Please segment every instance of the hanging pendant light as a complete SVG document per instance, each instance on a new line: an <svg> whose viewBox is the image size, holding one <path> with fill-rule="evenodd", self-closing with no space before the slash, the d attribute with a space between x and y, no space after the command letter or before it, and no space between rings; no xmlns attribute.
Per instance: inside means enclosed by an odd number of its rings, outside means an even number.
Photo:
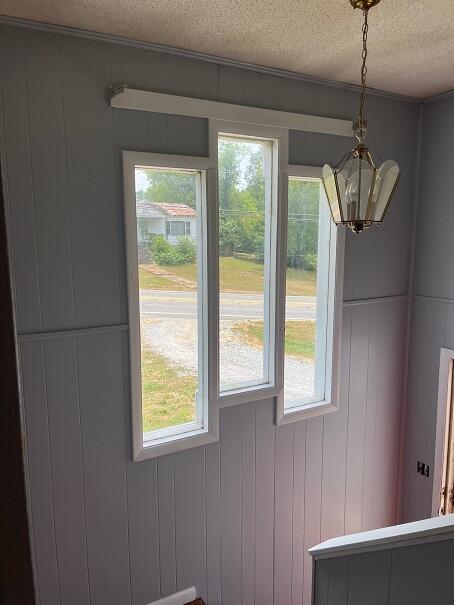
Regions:
<svg viewBox="0 0 454 605"><path fill-rule="evenodd" d="M345 225L351 228L353 232L358 233L365 228L375 225L379 225L383 220L399 179L400 171L398 164L391 160L386 161L377 169L370 150L364 145L367 132L367 123L365 117L367 58L368 10L381 0L349 0L353 7L362 9L364 15L360 106L358 119L353 128L358 142L355 148L344 156L333 170L329 165L325 165L322 170L322 178L330 207L333 220L337 225Z"/></svg>

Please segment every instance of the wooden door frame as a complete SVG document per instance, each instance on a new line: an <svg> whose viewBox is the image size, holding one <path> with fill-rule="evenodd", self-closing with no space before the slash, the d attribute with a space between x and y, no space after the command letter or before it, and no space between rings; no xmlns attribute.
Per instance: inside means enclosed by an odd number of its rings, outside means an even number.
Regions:
<svg viewBox="0 0 454 605"><path fill-rule="evenodd" d="M2 495L0 499L0 601L2 605L35 605L36 601L29 532L24 461L25 457L16 339L15 314L11 283L7 237L6 213L1 170L0 171L0 367L2 368L0 384L0 450Z"/></svg>

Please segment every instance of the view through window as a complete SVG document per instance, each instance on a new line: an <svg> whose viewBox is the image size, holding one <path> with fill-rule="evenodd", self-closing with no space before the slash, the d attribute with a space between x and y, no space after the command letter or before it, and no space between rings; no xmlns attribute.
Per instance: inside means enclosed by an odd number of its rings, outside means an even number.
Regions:
<svg viewBox="0 0 454 605"><path fill-rule="evenodd" d="M141 395L144 441L154 441L205 429L207 420L208 364L209 325L207 315L210 287L207 281L207 223L211 225L206 205L206 170L164 168L134 165L135 220L132 224L137 238L137 261L139 289L140 379L137 389ZM218 138L219 252L219 384L222 395L273 384L273 370L276 281L277 183L277 145L276 140L220 134ZM299 411L302 405L324 401L329 378L334 298L330 258L332 229L320 179L292 175L288 180L287 252L285 264L285 313L283 413Z"/></svg>
<svg viewBox="0 0 454 605"><path fill-rule="evenodd" d="M202 393L201 342L200 333L202 264L200 251L201 209L201 174L196 171L136 167L135 173L140 317L143 433L171 427L193 427L199 420Z"/></svg>
<svg viewBox="0 0 454 605"><path fill-rule="evenodd" d="M323 398L324 380L324 356L326 329L327 281L327 272L320 271L328 264L323 262L323 251L319 251L320 229L320 206L321 184L320 179L313 179L290 177L288 185L287 263L286 272L286 307L285 330L284 385L284 399L286 407Z"/></svg>
<svg viewBox="0 0 454 605"><path fill-rule="evenodd" d="M269 382L267 347L270 322L270 272L272 180L272 141L221 135L218 140L219 212L219 253L220 317L220 385L222 391L263 384Z"/></svg>

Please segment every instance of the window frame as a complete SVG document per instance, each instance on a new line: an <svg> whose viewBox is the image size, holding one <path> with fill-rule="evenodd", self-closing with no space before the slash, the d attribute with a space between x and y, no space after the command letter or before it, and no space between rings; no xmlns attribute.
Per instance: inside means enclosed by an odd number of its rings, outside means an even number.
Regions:
<svg viewBox="0 0 454 605"><path fill-rule="evenodd" d="M209 301L213 298L211 272L216 269L216 264L207 252L212 243L213 225L213 200L217 198L216 177L210 158L141 152L122 151L123 167L124 212L129 326L130 387L131 401L132 435L133 458L137 461L217 441L219 436L218 406L211 403L216 401L216 393L212 376L216 376L213 366L212 340L208 337L212 320ZM203 421L202 426L197 427L197 423L189 423L195 427L190 431L182 425L153 431L156 437L152 440L144 441L142 405L140 311L137 251L138 247L137 231L135 171L136 166L147 166L155 168L192 170L200 172L202 176L201 188L203 221L205 232L202 244L203 248L202 269L204 275L202 292L203 324L201 331L203 339L203 402Z"/></svg>
<svg viewBox="0 0 454 605"><path fill-rule="evenodd" d="M217 390L217 404L220 408L276 397L279 393L281 388L277 380L279 359L276 347L279 340L279 323L277 319L279 315L279 302L278 285L280 266L280 243L278 237L278 228L282 203L286 198L286 184L287 180L286 171L288 163L289 133L288 129L257 124L209 119L209 156L212 160L216 168L216 179L218 179L218 136L224 134L247 138L275 140L276 144L273 150L275 161L275 173L272 210L270 242L271 248L270 287L269 300L270 307L269 312L271 317L270 326L270 338L268 346L264 343L265 348L264 353L267 357L269 379L267 383L255 384L221 392L218 375ZM216 362L219 375L219 290L218 286L219 274L219 266L217 266L216 298L214 302L216 309L216 333L212 335L215 339ZM216 214L217 222L216 239L219 234L219 200L217 195L216 200ZM216 264L219 257L219 251L217 247Z"/></svg>
<svg viewBox="0 0 454 605"><path fill-rule="evenodd" d="M324 399L300 407L284 408L284 357L288 197L288 178L321 178L321 168L288 164L289 130L285 128L208 119L209 156L205 157L123 151L123 166L129 326L133 459L138 461L218 441L219 435L219 410L224 407L262 400L276 399L276 425L285 424L336 411L339 407L339 374L345 229L337 228L330 220L330 258L328 331L332 338L328 343ZM204 318L205 345L204 350L204 381L206 425L191 432L182 432L176 427L162 430L163 436L147 445L143 437L138 274L137 257L137 231L135 201L135 165L202 171L206 176L205 259ZM273 321L268 350L270 379L268 385L261 384L220 393L219 371L219 262L218 137L219 133L277 141L278 156L276 166L274 215L270 243L274 256L270 277L271 315Z"/></svg>
<svg viewBox="0 0 454 605"><path fill-rule="evenodd" d="M326 328L325 369L324 368L325 380L324 397L319 400L298 405L286 407L284 399L285 325L286 277L287 245L288 203L288 194L282 205L279 236L279 240L283 243L280 264L281 272L280 276L279 293L281 302L279 320L280 328L279 332L280 338L278 343L279 355L279 378L280 390L276 397L276 424L281 425L337 411L339 406L340 353L343 299L343 282L345 235L345 229L336 227L329 215L329 207L321 179L322 173L322 168L318 167L288 164L287 179L294 178L319 179L321 188L321 210L329 220L329 234L330 242L329 247L328 276L328 304Z"/></svg>

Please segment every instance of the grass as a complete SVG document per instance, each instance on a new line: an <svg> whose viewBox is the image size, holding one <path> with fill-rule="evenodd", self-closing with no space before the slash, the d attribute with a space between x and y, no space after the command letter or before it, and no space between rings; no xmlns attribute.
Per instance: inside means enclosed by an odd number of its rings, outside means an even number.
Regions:
<svg viewBox="0 0 454 605"><path fill-rule="evenodd" d="M263 292L263 265L248 260L231 257L221 257L220 262L220 288L222 292L258 293ZM316 296L316 272L291 268L287 268L287 295ZM175 290L188 290L184 287L162 277L156 276L142 268L139 268L140 287L146 289ZM162 268L178 276L196 282L196 264L191 264L172 266L162 266Z"/></svg>
<svg viewBox="0 0 454 605"><path fill-rule="evenodd" d="M182 285L177 284L168 280L163 277L156 275L145 269L139 266L139 287L142 289L156 290L160 290L183 291L188 291L188 288Z"/></svg>
<svg viewBox="0 0 454 605"><path fill-rule="evenodd" d="M144 432L155 430L194 421L195 417L195 395L197 388L197 381L194 376L183 375L164 357L143 347L142 354L142 400L143 428Z"/></svg>
<svg viewBox="0 0 454 605"><path fill-rule="evenodd" d="M316 325L314 321L286 321L285 346L285 353L300 358L313 360L315 356L315 333ZM241 337L242 341L253 346L263 348L263 321L250 320L236 323L233 328L234 332Z"/></svg>

